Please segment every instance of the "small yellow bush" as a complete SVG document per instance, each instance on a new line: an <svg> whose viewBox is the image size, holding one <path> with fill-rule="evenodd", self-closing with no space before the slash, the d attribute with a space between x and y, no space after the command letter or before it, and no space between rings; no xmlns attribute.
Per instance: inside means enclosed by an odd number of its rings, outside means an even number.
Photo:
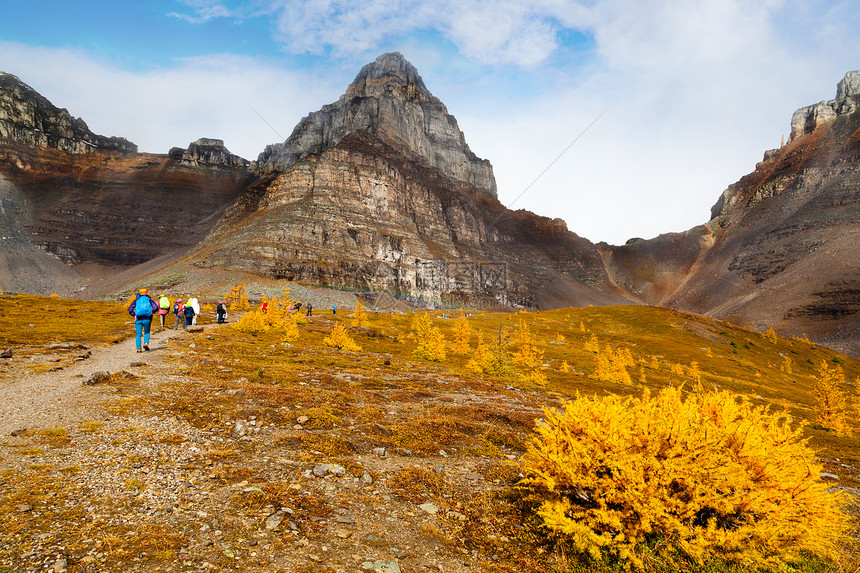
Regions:
<svg viewBox="0 0 860 573"><path fill-rule="evenodd" d="M817 374L813 389L815 394L816 412L816 423L823 427L833 431L840 435L846 434L848 430L845 420L845 409L846 401L845 392L842 387L845 378L844 373L838 366L830 368L826 361L822 360L816 370Z"/></svg>
<svg viewBox="0 0 860 573"><path fill-rule="evenodd" d="M652 396L646 391L642 398L577 398L558 411L547 409L522 462L523 484L544 500L538 511L545 527L567 539L576 550L598 560L610 555L637 567L646 567L646 559L673 559L680 555L699 561L711 557L760 566L772 566L792 560L803 550L830 559L847 531L847 517L838 509L842 498L820 481L821 466L802 437L803 427L791 429L786 413L773 413L729 392L705 392L699 387L685 398L679 388L669 387Z"/></svg>
<svg viewBox="0 0 860 573"><path fill-rule="evenodd" d="M546 377L541 371L543 362L544 352L532 344L533 340L529 327L522 319L520 319L517 343L517 350L513 355L513 362L522 368L521 375L525 381L539 385L543 385L547 383Z"/></svg>
<svg viewBox="0 0 860 573"><path fill-rule="evenodd" d="M413 328L416 332L416 338L418 345L412 354L415 358L438 362L443 362L446 358L446 353L444 340L444 336L438 327L433 326L429 316L425 313L420 313L415 315L413 322Z"/></svg>
<svg viewBox="0 0 860 573"><path fill-rule="evenodd" d="M247 311L250 307L246 290L245 284L243 283L229 289L229 293L225 295L225 299L231 312L238 312Z"/></svg>
<svg viewBox="0 0 860 573"><path fill-rule="evenodd" d="M358 299L356 305L355 310L353 314L353 326L357 328L363 327L368 325L369 321L367 312L365 307L360 299Z"/></svg>
<svg viewBox="0 0 860 573"><path fill-rule="evenodd" d="M284 339L288 341L296 340L299 336L297 321L297 313L293 302L290 297L289 288L285 288L281 295L270 300L266 296L264 300L267 308L266 312L260 309L247 312L235 323L231 325L234 329L251 334L258 334L271 331L283 333Z"/></svg>
<svg viewBox="0 0 860 573"><path fill-rule="evenodd" d="M255 335L270 331L272 327L266 319L266 313L258 310L254 310L246 313L236 322L229 327L242 332Z"/></svg>
<svg viewBox="0 0 860 573"><path fill-rule="evenodd" d="M626 368L627 365L635 365L629 350L625 349L615 352L608 343L602 351L599 350L595 358L596 362L594 378L601 381L618 383L619 384L630 385L632 380Z"/></svg>
<svg viewBox="0 0 860 573"><path fill-rule="evenodd" d="M322 342L327 346L344 350L357 352L361 350L361 348L352 338L342 324L338 323L332 330L328 336Z"/></svg>
<svg viewBox="0 0 860 573"><path fill-rule="evenodd" d="M587 352L592 352L596 353L599 352L599 340L595 333L592 333L588 341L584 344L583 349Z"/></svg>
<svg viewBox="0 0 860 573"><path fill-rule="evenodd" d="M765 336L771 343L776 344L778 343L778 339L776 333L772 327L770 327L766 332Z"/></svg>
<svg viewBox="0 0 860 573"><path fill-rule="evenodd" d="M461 312L460 316L455 320L453 328L453 338L452 351L456 354L463 355L467 355L471 353L471 350L469 342L471 336L472 328L470 327L464 314Z"/></svg>

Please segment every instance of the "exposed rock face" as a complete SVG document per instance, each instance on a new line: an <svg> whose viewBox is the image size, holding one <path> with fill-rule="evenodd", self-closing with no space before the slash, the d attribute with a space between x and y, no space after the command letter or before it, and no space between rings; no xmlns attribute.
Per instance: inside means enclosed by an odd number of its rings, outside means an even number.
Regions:
<svg viewBox="0 0 860 573"><path fill-rule="evenodd" d="M122 138L109 138L91 133L82 120L73 118L65 109L59 109L15 77L0 72L0 173L9 181L8 190L3 198L5 212L19 212L15 229L22 229L29 235L24 241L18 232L3 235L17 237L14 252L9 250L0 270L0 284L16 281L22 276L14 270L30 265L34 269L47 265L56 268L57 258L68 264L89 263L132 266L165 254L182 252L202 239L226 208L246 188L249 181L248 162L229 153L220 140L201 139L189 146L177 160L164 155L138 154L135 145ZM39 249L54 256L35 265L33 249ZM41 284L48 281L27 278L22 284ZM55 290L47 286L22 290L41 292ZM67 273L54 273L66 283Z"/></svg>
<svg viewBox="0 0 860 573"><path fill-rule="evenodd" d="M860 71L853 71L847 73L843 80L838 83L836 99L825 102L824 101L805 107L801 108L794 112L791 122L791 140L803 134L811 133L819 126L833 121L840 114L845 115L853 113L860 103Z"/></svg>
<svg viewBox="0 0 860 573"><path fill-rule="evenodd" d="M92 133L82 119L73 117L64 109L59 109L13 75L0 72L0 139L33 147L47 148L76 153L90 153L98 151L116 151L124 153L137 153L137 146L123 138L100 136Z"/></svg>
<svg viewBox="0 0 860 573"><path fill-rule="evenodd" d="M756 170L728 188L712 210L713 219L707 226L714 232L714 245L700 256L680 291L664 303L763 328L771 326L787 334L807 334L814 340L860 355L860 274L855 261L860 260L860 111L856 107L860 72L850 72L840 84L836 101L826 105L834 113L828 121L794 134L786 146L767 154Z"/></svg>
<svg viewBox="0 0 860 573"><path fill-rule="evenodd" d="M167 155L172 159L190 166L220 166L248 168L251 162L229 152L224 145L223 140L217 139L201 138L190 144L187 149L173 147Z"/></svg>
<svg viewBox="0 0 860 573"><path fill-rule="evenodd" d="M24 195L10 182L0 174L0 290L19 292L50 294L54 292L69 292L78 288L81 282L74 270L54 256L35 246L26 228L32 224L31 206Z"/></svg>
<svg viewBox="0 0 860 573"><path fill-rule="evenodd" d="M525 212L513 213L475 188L455 181L437 169L421 166L395 147L367 132L355 132L344 137L336 146L298 162L261 187L258 199L233 208L192 257L198 267L216 267L324 285L367 288L432 299L459 296L475 301L477 297L500 304L537 306L553 299L575 300L583 304L619 302L624 298L602 291L613 291L605 276L601 259L593 245L567 231L565 224Z"/></svg>
<svg viewBox="0 0 860 573"><path fill-rule="evenodd" d="M365 131L415 157L426 165L437 168L453 179L472 186L491 197L496 197L496 186L491 164L475 156L468 147L454 117L449 114L444 104L429 92L415 68L398 53L388 53L363 68L341 98L304 118L284 143L268 146L258 159L257 168L263 173L281 171L309 155L318 153L337 144L347 134L357 131Z"/></svg>

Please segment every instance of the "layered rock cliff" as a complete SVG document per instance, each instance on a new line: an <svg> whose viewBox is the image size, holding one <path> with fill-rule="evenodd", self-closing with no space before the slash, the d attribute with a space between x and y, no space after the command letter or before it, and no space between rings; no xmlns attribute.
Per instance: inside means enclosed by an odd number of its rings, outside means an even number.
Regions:
<svg viewBox="0 0 860 573"><path fill-rule="evenodd" d="M563 223L526 212L510 212L494 199L434 168L425 166L368 131L356 131L344 137L335 146L296 163L244 198L208 236L198 251L189 256L199 268L245 271L265 276L340 287L379 290L431 300L460 298L475 304L546 306L561 300L583 304L618 302L623 301L607 282L600 257L593 245L569 232Z"/></svg>
<svg viewBox="0 0 860 573"><path fill-rule="evenodd" d="M21 144L29 147L51 149L75 153L91 153L101 151L116 151L126 153L137 153L137 146L122 137L106 137L93 134L82 119L72 117L67 110L57 108L46 99L13 75L0 71L0 140Z"/></svg>
<svg viewBox="0 0 860 573"><path fill-rule="evenodd" d="M268 146L257 159L257 169L263 173L283 171L301 159L321 152L335 145L345 136L356 131L368 132L426 165L437 168L453 179L471 186L491 197L496 197L496 186L491 164L477 157L469 148L455 118L449 114L444 104L429 92L414 66L397 52L382 55L362 69L341 99L302 119L285 142Z"/></svg>
<svg viewBox="0 0 860 573"><path fill-rule="evenodd" d="M67 294L70 274L55 272L62 285L52 284L41 268L59 269L54 258L72 266L85 263L126 267L186 250L201 240L225 210L244 190L250 181L249 162L228 152L220 140L200 139L175 156L137 153L137 146L123 138L94 135L83 120L73 118L67 110L56 107L14 76L0 72L0 173L4 178L4 212L17 212L16 228L28 234L25 242L19 232L3 232L7 246L15 236L14 248L6 249L0 267L0 285L49 294L55 290Z"/></svg>
<svg viewBox="0 0 860 573"><path fill-rule="evenodd" d="M699 256L680 290L663 303L765 328L771 326L786 334L807 334L815 340L857 355L860 350L860 224L860 72L849 72L838 86L836 100L799 109L792 118L793 137L782 148L765 153L765 158L753 172L727 188L712 210L713 219L707 225L714 235L713 245ZM824 104L833 114L809 112Z"/></svg>

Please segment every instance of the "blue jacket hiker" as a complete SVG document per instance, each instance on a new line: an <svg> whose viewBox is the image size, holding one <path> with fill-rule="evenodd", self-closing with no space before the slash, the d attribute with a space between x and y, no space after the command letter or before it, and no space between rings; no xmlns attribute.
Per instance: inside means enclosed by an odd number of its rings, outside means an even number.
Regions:
<svg viewBox="0 0 860 573"><path fill-rule="evenodd" d="M147 289L143 288L138 291L135 301L132 301L128 308L129 314L135 317L135 339L137 352L144 350L149 351L149 347L150 331L153 315L159 311L159 305L148 294ZM141 338L143 334L143 343L141 346Z"/></svg>
<svg viewBox="0 0 860 573"><path fill-rule="evenodd" d="M192 299L189 299L189 304L186 305L184 310L185 322L185 328L192 325L195 315L195 310L191 303L190 305Z"/></svg>

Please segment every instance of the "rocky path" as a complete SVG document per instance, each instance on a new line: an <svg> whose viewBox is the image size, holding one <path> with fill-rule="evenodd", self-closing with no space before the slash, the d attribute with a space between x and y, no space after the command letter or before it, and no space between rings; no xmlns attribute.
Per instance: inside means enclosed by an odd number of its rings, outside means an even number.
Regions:
<svg viewBox="0 0 860 573"><path fill-rule="evenodd" d="M180 334L181 330L166 329L159 331L154 327L150 341L150 352L136 353L133 337L118 344L105 347L95 347L89 350L89 357L59 370L39 374L25 373L21 367L0 381L0 436L7 436L12 432L28 428L47 428L63 426L86 417L96 399L97 391L82 383L96 372L105 371L113 373L127 368L135 361L151 363L164 359L167 341Z"/></svg>

